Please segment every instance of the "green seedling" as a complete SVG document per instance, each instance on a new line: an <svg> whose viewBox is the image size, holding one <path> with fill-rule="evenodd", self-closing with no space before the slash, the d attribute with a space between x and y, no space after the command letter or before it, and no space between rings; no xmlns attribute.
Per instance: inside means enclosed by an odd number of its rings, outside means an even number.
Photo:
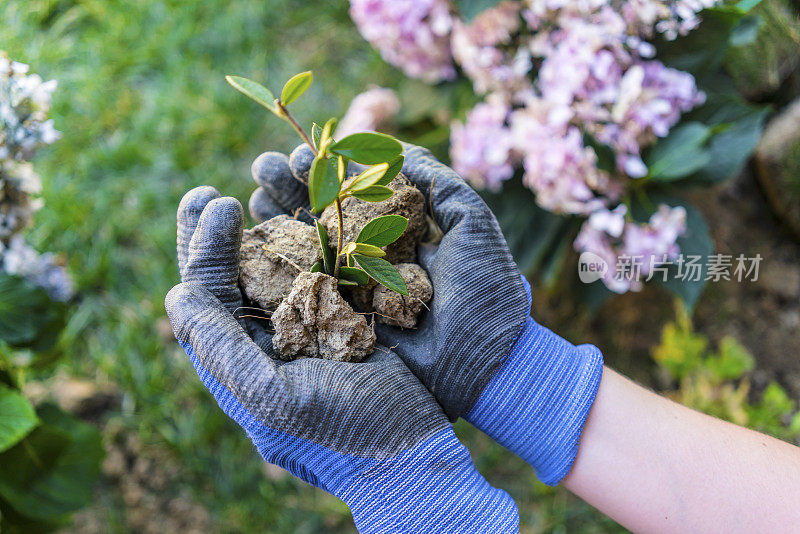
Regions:
<svg viewBox="0 0 800 534"><path fill-rule="evenodd" d="M406 229L409 220L399 215L386 215L370 220L362 229L354 242L343 243L343 222L342 201L351 196L366 202L381 202L390 198L394 192L387 186L400 171L403 163L402 146L395 138L385 134L369 132L352 134L337 141L332 137L337 120L331 117L322 127L313 122L310 137L286 108L301 97L311 85L314 78L310 70L293 76L286 83L277 99L269 89L254 81L236 76L226 76L228 83L240 92L257 102L279 118L289 123L302 139L316 154L309 171L308 188L312 212L319 213L334 204L337 214L338 232L334 254L325 227L318 222L316 224L323 260L312 267L311 272L323 272L336 278L340 286L366 285L370 277L391 290L404 295L409 295L405 283L398 270L382 257L386 254L382 248L396 241ZM350 161L365 165L364 171L348 180L346 170Z"/></svg>

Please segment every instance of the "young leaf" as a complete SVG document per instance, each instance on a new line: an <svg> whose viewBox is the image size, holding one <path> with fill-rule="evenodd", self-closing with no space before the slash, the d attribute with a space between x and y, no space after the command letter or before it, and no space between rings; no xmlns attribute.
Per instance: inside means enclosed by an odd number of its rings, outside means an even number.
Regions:
<svg viewBox="0 0 800 534"><path fill-rule="evenodd" d="M348 280L356 283L359 285L365 285L369 282L369 278L365 271L361 269L347 266L340 266L340 279Z"/></svg>
<svg viewBox="0 0 800 534"><path fill-rule="evenodd" d="M393 192L389 187L374 185L364 190L351 192L352 196L361 200L368 202L380 202L386 200L392 196Z"/></svg>
<svg viewBox="0 0 800 534"><path fill-rule="evenodd" d="M354 252L356 247L356 243L352 242L351 242L346 245L342 251L343 254L348 255L352 254Z"/></svg>
<svg viewBox="0 0 800 534"><path fill-rule="evenodd" d="M257 102L275 114L281 116L279 110L274 102L274 96L267 88L256 82L239 76L226 76L225 79L233 88Z"/></svg>
<svg viewBox="0 0 800 534"><path fill-rule="evenodd" d="M311 132L312 140L317 150L319 151L322 132L322 128L315 122L313 122Z"/></svg>
<svg viewBox="0 0 800 534"><path fill-rule="evenodd" d="M368 222L362 229L358 235L356 242L368 244L380 247L386 246L394 242L401 236L408 226L408 219L400 215L384 215L376 218Z"/></svg>
<svg viewBox="0 0 800 534"><path fill-rule="evenodd" d="M371 277L376 281L391 290L403 295L408 295L408 291L405 283L402 277L396 269L390 263L383 259L370 257L359 254L354 254L353 256L358 265Z"/></svg>
<svg viewBox="0 0 800 534"><path fill-rule="evenodd" d="M361 191L375 185L384 175L388 167L388 163L382 163L380 164L371 166L358 175L349 185L346 190L349 191Z"/></svg>
<svg viewBox="0 0 800 534"><path fill-rule="evenodd" d="M322 264L319 260L310 268L310 272L313 273L320 272L324 272Z"/></svg>
<svg viewBox="0 0 800 534"><path fill-rule="evenodd" d="M346 177L346 172L348 163L346 159L341 156L337 156L337 177L340 184L343 183Z"/></svg>
<svg viewBox="0 0 800 534"><path fill-rule="evenodd" d="M388 167L383 177L374 185L379 185L386 186L399 174L402 168L404 161L404 155L401 154L392 160L388 162Z"/></svg>
<svg viewBox="0 0 800 534"><path fill-rule="evenodd" d="M402 146L397 140L390 136L383 134L371 132L362 132L350 135L331 145L330 150L335 153L349 158L354 161L367 165L374 165L392 160L402 153Z"/></svg>
<svg viewBox="0 0 800 534"><path fill-rule="evenodd" d="M367 256L379 258L385 256L386 253L380 248L373 245L362 243L355 243L355 248L354 246L353 252Z"/></svg>
<svg viewBox="0 0 800 534"><path fill-rule="evenodd" d="M317 231L323 255L323 262L322 266L324 267L323 273L330 274L334 273L335 263L334 252L330 249L328 236L326 228L318 221L314 221Z"/></svg>
<svg viewBox="0 0 800 534"><path fill-rule="evenodd" d="M336 199L340 190L340 185L337 175L337 164L335 159L331 158L321 158L318 156L313 161L309 173L309 199L313 211L318 212L322 211Z"/></svg>
<svg viewBox="0 0 800 534"><path fill-rule="evenodd" d="M359 285L358 283L344 278L339 278L337 281L338 285L343 286L355 286Z"/></svg>
<svg viewBox="0 0 800 534"><path fill-rule="evenodd" d="M320 153L328 147L325 146L331 143L332 141L331 135L338 121L336 118L330 118L325 124L322 130L320 142L317 148Z"/></svg>
<svg viewBox="0 0 800 534"><path fill-rule="evenodd" d="M307 71L298 74L289 79L284 86L281 93L281 103L286 106L295 101L309 88L313 80L313 75L311 71Z"/></svg>

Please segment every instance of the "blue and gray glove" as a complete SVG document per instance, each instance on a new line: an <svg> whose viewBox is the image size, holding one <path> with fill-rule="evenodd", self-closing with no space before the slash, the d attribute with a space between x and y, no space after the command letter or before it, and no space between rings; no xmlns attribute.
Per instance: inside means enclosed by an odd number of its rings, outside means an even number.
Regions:
<svg viewBox="0 0 800 534"><path fill-rule="evenodd" d="M403 174L422 191L444 236L437 247L420 247L420 263L428 271L435 293L429 310L415 330L378 327L378 339L393 350L433 394L451 420L462 417L531 464L542 481L554 486L568 473L577 454L579 438L598 388L602 372L602 355L593 345L574 346L530 318L530 288L515 265L495 217L482 200L454 171L437 161L426 149L406 144ZM304 206L303 186L295 177L304 175L313 156L308 148L300 147L292 153L291 170L271 152L261 156L252 169L259 186L250 201L251 214L259 221Z"/></svg>
<svg viewBox="0 0 800 534"><path fill-rule="evenodd" d="M238 286L238 254L242 231L242 207L235 199L223 197L212 187L199 187L186 194L178 210L178 256L182 282L168 293L165 304L176 337L190 358L198 374L225 413L242 426L264 459L341 498L350 508L358 530L371 533L517 532L519 515L512 499L504 492L490 486L476 470L466 448L458 441L441 407L395 353L382 347L361 364L312 359L283 362L273 358L270 334L263 321L237 322L232 313L243 302Z"/></svg>

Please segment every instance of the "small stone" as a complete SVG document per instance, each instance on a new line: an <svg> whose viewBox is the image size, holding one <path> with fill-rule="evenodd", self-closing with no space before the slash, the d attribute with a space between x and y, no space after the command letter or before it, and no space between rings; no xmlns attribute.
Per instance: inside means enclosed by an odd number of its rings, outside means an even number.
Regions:
<svg viewBox="0 0 800 534"><path fill-rule="evenodd" d="M376 320L381 323L404 328L412 328L416 327L419 315L431 299L433 292L432 284L425 270L417 264L409 263L394 265L405 281L409 293L407 297L382 286L375 287L373 298L373 307L376 313Z"/></svg>
<svg viewBox="0 0 800 534"><path fill-rule="evenodd" d="M275 332L272 340L273 346L283 359L292 360L301 357L313 357L339 361L358 362L373 352L376 337L374 332L362 315L357 314L338 292L336 279L323 273L303 272L297 277L289 294L272 315L272 321Z"/></svg>
<svg viewBox="0 0 800 534"><path fill-rule="evenodd" d="M307 271L322 258L316 228L285 215L279 215L243 232L242 243L240 250L240 284L248 299L265 310L274 310L285 296L290 293L295 278L300 271Z"/></svg>
<svg viewBox="0 0 800 534"><path fill-rule="evenodd" d="M406 217L409 222L405 231L398 240L384 248L387 255L383 258L392 263L415 262L417 256L416 247L427 228L427 222L425 218L425 199L421 192L402 175L398 175L389 185L395 194L388 200L374 203L362 201L351 196L342 202L344 221L343 243L354 241L363 227L371 220L380 216L394 214ZM325 209L319 221L325 226L329 236L334 240L338 235L338 225L336 209L334 205Z"/></svg>

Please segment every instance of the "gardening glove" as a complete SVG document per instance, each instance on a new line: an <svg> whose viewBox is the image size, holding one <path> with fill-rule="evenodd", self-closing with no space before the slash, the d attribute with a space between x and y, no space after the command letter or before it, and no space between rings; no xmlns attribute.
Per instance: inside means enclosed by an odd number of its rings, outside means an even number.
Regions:
<svg viewBox="0 0 800 534"><path fill-rule="evenodd" d="M532 465L543 482L553 486L568 474L577 453L579 438L598 388L602 372L602 354L591 345L574 346L530 318L530 287L517 269L494 215L476 193L452 170L438 161L424 148L405 144L403 174L421 190L443 236L438 246L420 246L418 259L433 283L433 301L415 331L385 326L377 327L378 339L393 350L434 395L452 421L461 416ZM275 215L280 208L291 208L290 201L303 195L282 194L283 188L274 185L268 194L256 192L256 213ZM300 147L292 154L293 163L307 160L296 156ZM295 181L283 175L285 182Z"/></svg>
<svg viewBox="0 0 800 534"><path fill-rule="evenodd" d="M465 447L459 442L441 407L395 353L381 346L361 364L307 358L285 363L275 359L265 321L247 324L250 336L232 314L243 302L237 286L239 248L242 231L242 207L234 198L222 198L211 186L191 190L182 200L178 214L178 257L182 281L167 294L166 307L176 338L189 356L197 372L224 412L243 428L265 460L278 465L306 481L337 496L350 507L358 531L371 533L422 532L517 532L518 518L516 506L507 493L490 486L475 468Z"/></svg>

